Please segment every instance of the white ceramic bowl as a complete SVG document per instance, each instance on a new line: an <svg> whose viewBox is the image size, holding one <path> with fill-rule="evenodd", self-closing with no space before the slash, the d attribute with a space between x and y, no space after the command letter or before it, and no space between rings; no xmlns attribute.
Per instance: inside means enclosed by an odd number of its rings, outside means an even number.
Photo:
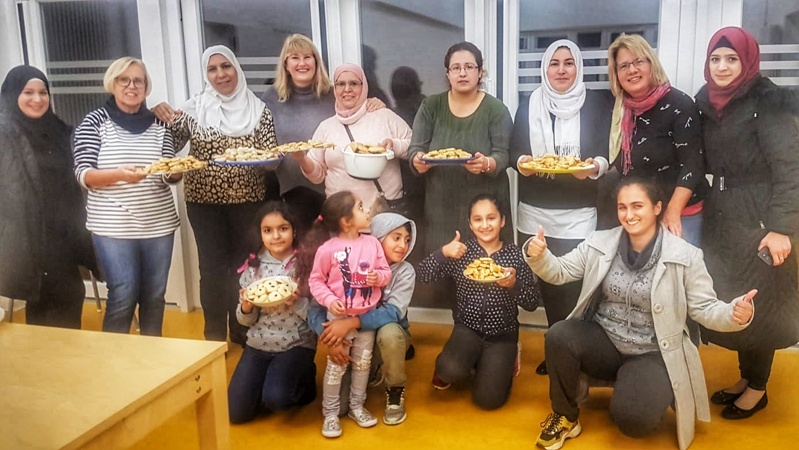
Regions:
<svg viewBox="0 0 799 450"><path fill-rule="evenodd" d="M360 179L376 179L380 177L389 161L394 158L394 152L388 149L385 153L379 154L362 154L353 152L348 145L343 151L345 169L350 176Z"/></svg>

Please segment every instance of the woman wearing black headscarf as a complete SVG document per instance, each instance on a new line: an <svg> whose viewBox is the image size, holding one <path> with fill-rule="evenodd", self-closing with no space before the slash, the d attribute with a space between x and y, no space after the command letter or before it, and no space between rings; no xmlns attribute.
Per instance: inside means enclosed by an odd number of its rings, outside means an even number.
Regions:
<svg viewBox="0 0 799 450"><path fill-rule="evenodd" d="M95 265L89 232L84 228L85 214L81 190L72 173L72 157L70 147L71 128L54 114L51 107L48 80L42 72L32 66L17 66L8 73L0 89L0 211L2 222L0 228L0 296L26 300L26 321L30 324L80 328L85 289L78 266L94 269Z"/></svg>

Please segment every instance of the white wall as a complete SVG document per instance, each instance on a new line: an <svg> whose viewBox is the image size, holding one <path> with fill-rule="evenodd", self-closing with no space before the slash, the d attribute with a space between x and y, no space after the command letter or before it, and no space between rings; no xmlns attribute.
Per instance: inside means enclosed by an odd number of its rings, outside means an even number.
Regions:
<svg viewBox="0 0 799 450"><path fill-rule="evenodd" d="M17 21L16 6L14 2L8 1L2 1L0 4L0 72L1 80L5 79L7 72L12 68L23 63L23 55L18 33L19 25Z"/></svg>

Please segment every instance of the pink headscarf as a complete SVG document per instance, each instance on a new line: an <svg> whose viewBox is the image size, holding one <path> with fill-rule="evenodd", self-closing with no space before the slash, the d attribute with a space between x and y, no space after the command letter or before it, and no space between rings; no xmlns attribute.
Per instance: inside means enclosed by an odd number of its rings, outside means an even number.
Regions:
<svg viewBox="0 0 799 450"><path fill-rule="evenodd" d="M719 117L721 117L724 109L731 100L744 95L761 76L760 71L760 52L758 43L750 33L739 27L726 27L719 30L711 37L707 51L707 56L704 67L704 76L707 83L707 88L710 102ZM709 64L711 52L720 47L729 47L736 52L740 58L742 66L742 73L728 85L722 88L716 85L711 76Z"/></svg>
<svg viewBox="0 0 799 450"><path fill-rule="evenodd" d="M335 110L342 123L351 124L358 120L364 113L357 114L362 108L365 113L365 106L368 95L368 84L363 70L358 65L352 64L342 64L335 70L333 79L335 83L343 72L352 72L362 83L362 91L356 105L351 109L346 109L340 104L339 91L335 89Z"/></svg>

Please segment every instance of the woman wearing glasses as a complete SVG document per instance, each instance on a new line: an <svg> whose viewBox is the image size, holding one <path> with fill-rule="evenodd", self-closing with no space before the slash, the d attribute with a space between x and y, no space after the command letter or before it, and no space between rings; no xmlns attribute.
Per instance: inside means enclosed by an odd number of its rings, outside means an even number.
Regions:
<svg viewBox="0 0 799 450"><path fill-rule="evenodd" d="M647 41L642 36L621 34L608 49L608 66L611 89L616 98L611 125L610 160L615 168L614 178L632 176L654 179L666 195L667 200L661 220L670 232L698 246L701 239L702 199L707 187L702 152L702 131L699 113L691 97L670 86L667 75ZM608 194L603 205L607 210L605 226L615 226L615 201Z"/></svg>
<svg viewBox="0 0 799 450"><path fill-rule="evenodd" d="M513 122L507 107L499 100L480 89L484 74L482 53L473 43L461 42L449 48L444 59L444 67L450 87L449 91L426 97L415 117L410 152L412 170L426 179L423 231L424 254L430 254L444 243L450 242L458 229L467 232L466 226L469 222L469 201L478 194L493 193L500 201L503 210L510 211L508 178L505 170L508 165L509 143ZM430 151L451 147L460 148L472 154L473 158L461 165L430 165L423 160L424 154ZM513 226L507 226L502 229L501 238L504 242L513 242Z"/></svg>
<svg viewBox="0 0 799 450"><path fill-rule="evenodd" d="M107 282L108 298L103 324L103 331L129 333L135 309L139 306L139 320L142 334L160 336L165 304L165 294L172 253L174 232L179 222L169 184L181 181L181 174L168 175L142 174L135 169L175 154L171 132L146 107L145 100L152 86L143 61L129 57L123 57L113 62L106 71L103 82L106 91L112 94L104 106L88 114L75 131L74 144L75 174L80 184L88 190L86 227L91 233L100 268Z"/></svg>
<svg viewBox="0 0 799 450"><path fill-rule="evenodd" d="M406 159L411 137L411 130L403 120L391 110L385 108L370 112L367 108L367 98L368 86L364 72L359 66L352 64L343 64L334 71L335 115L323 121L316 130L313 139L336 144L334 149L313 149L307 152L292 153L291 157L296 158L304 175L312 182L318 184L324 183L326 196L345 190L351 191L367 205L372 205L378 198L377 186L373 180L355 179L345 171L343 150L353 141L373 145L378 144L393 151L396 157L390 161L377 181L388 201L402 199L402 182L398 158Z"/></svg>
<svg viewBox="0 0 799 450"><path fill-rule="evenodd" d="M192 226L198 251L200 274L200 299L205 320L204 333L206 340L226 341L229 326L231 342L245 346L247 328L238 323L235 311L238 304L238 276L235 270L247 257L249 225L266 198L266 178L264 169L252 166L230 166L210 163L205 169L186 173L185 194L187 213ZM203 92L193 97L183 105L182 111L176 111L164 102L153 109L160 119L168 123L175 136L176 148L182 148L186 142L190 143L189 154L202 161L210 161L214 155L223 153L227 148L250 147L267 150L276 146L275 133L271 112L248 88L244 73L236 57L228 47L218 45L207 48L202 56L205 84Z"/></svg>

